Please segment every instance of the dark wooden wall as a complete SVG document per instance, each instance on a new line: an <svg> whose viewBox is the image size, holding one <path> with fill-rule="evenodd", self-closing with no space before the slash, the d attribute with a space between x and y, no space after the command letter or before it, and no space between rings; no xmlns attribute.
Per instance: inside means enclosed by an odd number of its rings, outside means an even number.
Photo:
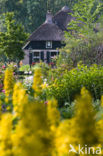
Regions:
<svg viewBox="0 0 103 156"><path fill-rule="evenodd" d="M42 50L46 49L50 50L51 49L56 50L54 49L60 48L66 45L59 41L53 41L52 44L52 48L46 48L46 41L31 41L25 48L24 50L33 49L42 49Z"/></svg>

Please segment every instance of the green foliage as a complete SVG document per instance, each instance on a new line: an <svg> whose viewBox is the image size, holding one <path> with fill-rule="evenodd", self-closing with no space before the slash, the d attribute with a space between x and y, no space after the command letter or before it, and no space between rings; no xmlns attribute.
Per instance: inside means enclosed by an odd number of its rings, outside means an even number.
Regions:
<svg viewBox="0 0 103 156"><path fill-rule="evenodd" d="M61 116L62 119L69 119L73 117L74 115L74 110L75 102L71 103L72 104L68 103L65 103L65 106L59 109Z"/></svg>
<svg viewBox="0 0 103 156"><path fill-rule="evenodd" d="M30 65L22 65L19 69L19 71L23 71L28 72L30 71Z"/></svg>
<svg viewBox="0 0 103 156"><path fill-rule="evenodd" d="M82 66L78 65L78 67L73 69L69 71L64 71L66 72L62 75L60 72L61 76L56 75L55 81L52 81L50 86L48 87L47 92L47 96L52 97L52 96L56 98L58 100L59 104L59 106L62 106L66 103L64 102L68 102L70 103L74 100L75 96L79 94L82 87L85 86L91 93L95 100L96 99L100 99L100 98L103 93L103 67L101 66L94 65L94 66L89 67L81 65ZM54 71L52 74L54 74L55 75Z"/></svg>
<svg viewBox="0 0 103 156"><path fill-rule="evenodd" d="M102 47L103 37L102 39L103 33L103 28L102 30L103 25L102 18L103 6L103 2L99 0L98 1L94 0L82 0L84 1L79 1L74 5L73 10L74 11L72 15L74 18L74 20L73 20L69 23L68 28L69 31L65 33L66 41L66 45L64 49L63 49L64 51L70 53L67 55L68 63L71 58L71 60L74 66L76 66L79 61L81 61L85 64L90 65L95 63L100 64L102 64L103 60L103 54L102 56L103 50L103 45Z"/></svg>
<svg viewBox="0 0 103 156"><path fill-rule="evenodd" d="M47 10L51 10L53 14L57 12L59 10L65 5L67 5L71 8L76 1L77 0L70 1L72 0L0 0L0 13L15 12L15 19L24 25L26 31L27 31L31 33L33 31L45 21L45 17L47 12ZM2 25L1 26L2 28Z"/></svg>
<svg viewBox="0 0 103 156"><path fill-rule="evenodd" d="M28 35L24 32L24 29L21 24L16 24L15 20L14 19L14 13L8 13L6 14L5 14L3 18L5 18L4 25L5 32L0 32L0 53L2 53L7 57L9 61L20 61L24 56L24 52L22 51L22 47L24 43L24 42L27 38Z"/></svg>
<svg viewBox="0 0 103 156"><path fill-rule="evenodd" d="M43 77L43 78L47 78L49 73L51 69L51 67L47 64L43 62L39 62L41 63L36 63L32 68L33 72L34 71L38 68L41 68L42 73Z"/></svg>
<svg viewBox="0 0 103 156"><path fill-rule="evenodd" d="M75 114L75 110L76 100L74 102L70 103L66 102L63 107L59 108L60 113L61 115L61 119L69 119L73 118ZM93 109L97 114L96 118L97 118L98 121L101 117L102 112L103 114L103 109L101 107L101 101L98 99L92 102L93 104Z"/></svg>
<svg viewBox="0 0 103 156"><path fill-rule="evenodd" d="M73 8L73 12L72 15L74 18L74 20L73 20L69 23L68 28L69 30L73 30L74 33L75 30L75 33L76 36L73 37L77 37L77 35L81 34L83 34L87 36L89 33L93 32L94 26L95 28L95 23L97 22L99 14L100 16L103 9L103 2L102 2L99 0L98 1L94 0L87 0L89 1L83 0L84 1L79 0L78 3L75 4ZM77 39L79 39L78 37ZM74 34L72 35L73 36Z"/></svg>

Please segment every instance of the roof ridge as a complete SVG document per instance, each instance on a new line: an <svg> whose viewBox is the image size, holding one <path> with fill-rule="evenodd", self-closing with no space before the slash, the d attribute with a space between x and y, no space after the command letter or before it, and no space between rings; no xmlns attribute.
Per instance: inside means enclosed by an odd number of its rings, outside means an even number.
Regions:
<svg viewBox="0 0 103 156"><path fill-rule="evenodd" d="M67 12L63 10L63 7L60 11L59 9L58 12L56 12L53 16L53 18L61 12L62 12L69 14L67 13L72 12L72 10L68 8L68 11Z"/></svg>
<svg viewBox="0 0 103 156"><path fill-rule="evenodd" d="M64 8L63 6L61 10L65 12L68 12L70 10L68 6L65 5Z"/></svg>

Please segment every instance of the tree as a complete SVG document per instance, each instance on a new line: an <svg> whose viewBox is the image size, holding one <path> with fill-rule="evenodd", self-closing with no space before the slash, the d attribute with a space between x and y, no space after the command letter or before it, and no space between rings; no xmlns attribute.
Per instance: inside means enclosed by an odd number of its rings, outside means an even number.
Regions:
<svg viewBox="0 0 103 156"><path fill-rule="evenodd" d="M3 26L4 26L5 32L0 32L0 52L4 54L8 59L10 61L18 61L22 60L24 56L24 52L22 51L22 47L24 43L25 39L26 40L28 36L28 34L24 32L24 28L21 24L17 24L15 20L14 19L14 13L6 13L4 16L5 18Z"/></svg>
<svg viewBox="0 0 103 156"><path fill-rule="evenodd" d="M27 31L28 29L31 33L33 31L45 21L46 14L47 10L47 0L38 0L40 1L36 0L35 1L33 0L26 0L26 1L24 0L23 6L25 3L26 7L26 8L28 16L26 18L27 23L25 23L25 24L27 28Z"/></svg>
<svg viewBox="0 0 103 156"><path fill-rule="evenodd" d="M30 32L31 33L33 31L45 21L45 17L46 17L47 10L52 10L50 11L54 14L59 10L65 5L69 6L70 10L74 4L75 4L76 0L45 0L14 0L0 0L0 10L1 16L4 13L10 12L14 12L15 14L15 19L24 25L26 31Z"/></svg>
<svg viewBox="0 0 103 156"><path fill-rule="evenodd" d="M81 61L86 64L90 65L94 63L101 64L103 61L103 44L102 46L103 38L102 40L103 29L101 29L101 28L103 24L101 19L103 10L103 2L94 0L90 0L86 1L86 0L81 1L79 0L78 3L75 4L73 8L73 12L72 16L73 16L75 20L73 20L69 23L68 28L68 32L66 32L66 47L63 49L67 52L69 52L68 57L72 60L74 65L77 65L78 62Z"/></svg>

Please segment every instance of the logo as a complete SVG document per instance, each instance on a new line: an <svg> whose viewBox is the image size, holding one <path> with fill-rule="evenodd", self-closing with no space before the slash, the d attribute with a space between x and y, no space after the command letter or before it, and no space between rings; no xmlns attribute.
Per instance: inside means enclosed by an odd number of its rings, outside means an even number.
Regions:
<svg viewBox="0 0 103 156"><path fill-rule="evenodd" d="M83 148L79 143L78 148L79 149L75 149L75 147L71 144L70 143L70 148L69 153L74 152L72 153L80 154L84 154L82 155L87 154L87 155L90 154L95 154L93 155L97 154L98 154L98 155L102 153L102 149L99 147L88 147L86 144Z"/></svg>

